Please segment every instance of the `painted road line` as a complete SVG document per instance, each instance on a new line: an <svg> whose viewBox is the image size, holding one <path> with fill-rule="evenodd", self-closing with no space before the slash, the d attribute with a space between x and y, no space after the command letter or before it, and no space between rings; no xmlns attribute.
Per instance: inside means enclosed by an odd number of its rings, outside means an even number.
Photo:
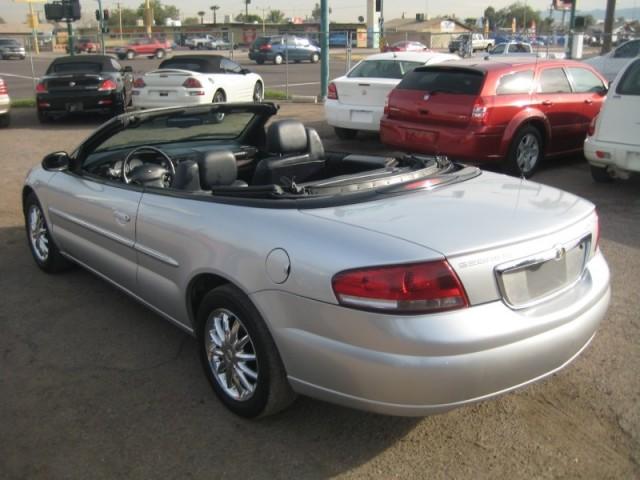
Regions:
<svg viewBox="0 0 640 480"><path fill-rule="evenodd" d="M292 83L288 84L289 87L305 86L314 85L318 85L321 83L319 82L308 82L306 83ZM282 88L287 86L288 85L286 84L281 84L277 85L268 85L268 87L273 88Z"/></svg>
<svg viewBox="0 0 640 480"><path fill-rule="evenodd" d="M0 72L0 76L12 77L26 79L31 80L35 79L36 80L40 79L40 77L35 77L22 75L16 74L4 73Z"/></svg>

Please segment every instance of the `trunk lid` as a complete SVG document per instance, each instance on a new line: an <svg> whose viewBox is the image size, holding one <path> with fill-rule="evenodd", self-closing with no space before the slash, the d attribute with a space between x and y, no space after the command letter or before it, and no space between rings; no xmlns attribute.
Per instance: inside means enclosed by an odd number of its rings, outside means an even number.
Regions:
<svg viewBox="0 0 640 480"><path fill-rule="evenodd" d="M391 94L389 99L388 118L397 119L429 125L445 125L463 128L469 124L474 106L478 101L484 80L484 75L483 71L466 68L455 68L440 66L430 66L416 69L405 77Z"/></svg>
<svg viewBox="0 0 640 480"><path fill-rule="evenodd" d="M188 77L197 77L194 73L186 70L170 69L160 69L144 74L144 81L146 86L152 88L172 89L183 88L182 85ZM198 78L202 82L202 79Z"/></svg>
<svg viewBox="0 0 640 480"><path fill-rule="evenodd" d="M353 78L343 77L333 81L337 88L339 103L348 105L365 106L383 106L387 96L392 89L399 83L400 79L368 78Z"/></svg>
<svg viewBox="0 0 640 480"><path fill-rule="evenodd" d="M596 231L596 217L591 203L569 193L550 187L515 178L486 172L475 178L430 191L421 191L367 203L313 210L303 210L306 214L376 232L423 246L446 257L462 281L472 305L504 298L516 308L560 290L581 276L583 261L593 254ZM549 263L532 265L531 271L514 271L511 266L544 257ZM562 255L563 265L553 266L555 252L574 252ZM503 267L505 271L504 275L497 272Z"/></svg>
<svg viewBox="0 0 640 480"><path fill-rule="evenodd" d="M69 92L78 91L97 90L100 85L105 78L101 74L81 73L68 73L70 74L58 75L50 77L45 77L45 83L49 92Z"/></svg>

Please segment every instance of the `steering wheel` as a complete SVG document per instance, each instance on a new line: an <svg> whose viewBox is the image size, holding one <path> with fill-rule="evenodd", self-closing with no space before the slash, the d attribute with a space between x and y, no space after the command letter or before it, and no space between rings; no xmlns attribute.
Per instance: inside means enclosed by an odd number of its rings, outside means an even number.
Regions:
<svg viewBox="0 0 640 480"><path fill-rule="evenodd" d="M156 147L148 145L144 145L133 149L129 152L123 161L122 168L122 179L125 184L129 184L133 182L160 187L166 188L170 186L175 176L175 166L172 160L167 153ZM130 164L137 154L144 151L158 153L162 158L162 162L166 166L144 164L140 166L135 167L130 171Z"/></svg>

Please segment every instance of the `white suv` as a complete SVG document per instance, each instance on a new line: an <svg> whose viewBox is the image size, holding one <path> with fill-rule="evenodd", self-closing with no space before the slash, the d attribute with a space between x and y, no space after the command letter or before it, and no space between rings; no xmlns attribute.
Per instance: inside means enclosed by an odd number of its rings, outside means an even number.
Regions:
<svg viewBox="0 0 640 480"><path fill-rule="evenodd" d="M631 172L640 173L640 115L640 57L630 63L621 71L613 82L599 114L592 122L584 146L584 153L591 166L591 172L595 181L601 182L610 181L615 177L627 178Z"/></svg>

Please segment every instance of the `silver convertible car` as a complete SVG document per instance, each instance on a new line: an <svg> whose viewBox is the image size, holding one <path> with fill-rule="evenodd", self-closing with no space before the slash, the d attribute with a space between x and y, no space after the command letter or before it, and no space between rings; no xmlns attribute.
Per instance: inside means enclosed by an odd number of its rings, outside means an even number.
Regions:
<svg viewBox="0 0 640 480"><path fill-rule="evenodd" d="M521 179L486 172L439 157L409 155L389 157L325 151L317 132L292 119L274 120L275 104L225 104L143 111L118 116L100 127L72 153L52 152L27 176L23 196L28 242L36 264L50 274L76 264L94 272L198 339L204 371L221 401L236 414L251 417L273 413L287 406L298 393L356 408L388 414L414 416L443 411L495 396L548 376L570 363L591 341L607 309L610 296L608 267L598 247L598 220L593 204L568 193Z"/></svg>

